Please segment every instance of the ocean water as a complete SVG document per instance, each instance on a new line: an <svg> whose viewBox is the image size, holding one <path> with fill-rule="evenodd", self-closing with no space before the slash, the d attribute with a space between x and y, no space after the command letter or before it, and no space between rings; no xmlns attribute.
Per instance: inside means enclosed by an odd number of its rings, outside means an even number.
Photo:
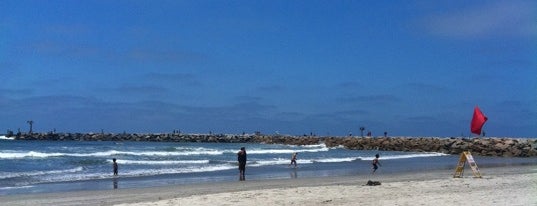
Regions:
<svg viewBox="0 0 537 206"><path fill-rule="evenodd" d="M138 142L39 141L23 141L0 138L0 195L87 190L101 190L187 184L223 181L238 181L237 154L240 147L246 147L248 158L246 173L246 180L299 178L308 177L335 176L367 174L371 172L371 162L375 154L380 154L381 167L378 173L409 172L425 170L454 169L459 157L455 155L447 155L439 153L398 152L390 151L360 150L348 150L341 147L328 148L324 144L301 146L270 144L214 143ZM479 166L502 166L512 164L537 164L536 158L505 158L475 157ZM291 154L298 151L298 168L289 167ZM119 177L114 177L112 173L112 158L116 158L119 165Z"/></svg>

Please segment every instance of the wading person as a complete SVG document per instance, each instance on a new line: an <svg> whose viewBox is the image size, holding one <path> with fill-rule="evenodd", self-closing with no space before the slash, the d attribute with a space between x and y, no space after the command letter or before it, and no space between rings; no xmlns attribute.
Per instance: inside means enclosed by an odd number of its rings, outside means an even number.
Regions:
<svg viewBox="0 0 537 206"><path fill-rule="evenodd" d="M116 161L116 158L113 158L113 174L114 176L118 176L118 165Z"/></svg>
<svg viewBox="0 0 537 206"><path fill-rule="evenodd" d="M245 169L247 158L247 153L246 155L245 147L241 147L240 151L237 154L238 161L239 165L239 176L241 181L245 180Z"/></svg>
<svg viewBox="0 0 537 206"><path fill-rule="evenodd" d="M295 169L297 166L297 161L296 163L297 155L299 153L294 152L296 153L293 153L290 164L288 165L290 166L294 164Z"/></svg>
<svg viewBox="0 0 537 206"><path fill-rule="evenodd" d="M379 161L379 154L376 154L375 157L372 162L372 174L374 174L378 168L378 166L382 166L381 165Z"/></svg>

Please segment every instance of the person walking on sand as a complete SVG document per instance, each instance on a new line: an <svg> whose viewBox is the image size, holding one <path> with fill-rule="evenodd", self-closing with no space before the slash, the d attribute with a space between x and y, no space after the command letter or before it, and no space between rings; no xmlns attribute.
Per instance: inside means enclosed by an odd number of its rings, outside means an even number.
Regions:
<svg viewBox="0 0 537 206"><path fill-rule="evenodd" d="M375 157L372 162L372 174L374 174L378 168L378 166L382 166L381 165L379 161L379 154L376 154Z"/></svg>
<svg viewBox="0 0 537 206"><path fill-rule="evenodd" d="M290 166L294 164L295 169L297 166L297 161L296 163L297 154L299 153L294 152L296 153L293 153L290 164L288 165Z"/></svg>
<svg viewBox="0 0 537 206"><path fill-rule="evenodd" d="M113 174L114 176L118 176L118 165L116 161L116 158L113 158Z"/></svg>
<svg viewBox="0 0 537 206"><path fill-rule="evenodd" d="M238 161L239 165L239 173L240 181L244 181L245 179L245 168L247 159L247 155L245 149L245 147L241 147L240 151L237 154Z"/></svg>

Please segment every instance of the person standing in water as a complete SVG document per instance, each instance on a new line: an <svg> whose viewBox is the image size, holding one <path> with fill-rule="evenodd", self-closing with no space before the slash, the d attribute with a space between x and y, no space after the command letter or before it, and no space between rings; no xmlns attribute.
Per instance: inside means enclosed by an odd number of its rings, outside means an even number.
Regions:
<svg viewBox="0 0 537 206"><path fill-rule="evenodd" d="M294 164L295 169L297 166L297 161L296 163L297 154L299 153L294 152L296 153L293 153L290 164L288 165L290 166Z"/></svg>
<svg viewBox="0 0 537 206"><path fill-rule="evenodd" d="M379 154L376 154L375 157L372 162L372 174L374 174L378 168L378 166L382 166L381 165L379 161Z"/></svg>
<svg viewBox="0 0 537 206"><path fill-rule="evenodd" d="M239 173L240 181L244 181L245 179L245 168L247 159L247 155L245 149L245 147L241 147L240 151L237 154L238 161L239 165Z"/></svg>
<svg viewBox="0 0 537 206"><path fill-rule="evenodd" d="M116 158L113 158L113 174L114 176L118 176L118 165L116 161Z"/></svg>

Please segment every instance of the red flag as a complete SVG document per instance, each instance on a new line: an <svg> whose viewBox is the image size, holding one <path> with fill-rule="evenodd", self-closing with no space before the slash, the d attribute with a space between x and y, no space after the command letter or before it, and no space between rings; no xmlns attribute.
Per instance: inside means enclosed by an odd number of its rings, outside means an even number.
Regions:
<svg viewBox="0 0 537 206"><path fill-rule="evenodd" d="M475 134L480 135L481 133L482 127L484 124L488 119L480 110L477 106L474 109L473 117L471 123L471 132Z"/></svg>

